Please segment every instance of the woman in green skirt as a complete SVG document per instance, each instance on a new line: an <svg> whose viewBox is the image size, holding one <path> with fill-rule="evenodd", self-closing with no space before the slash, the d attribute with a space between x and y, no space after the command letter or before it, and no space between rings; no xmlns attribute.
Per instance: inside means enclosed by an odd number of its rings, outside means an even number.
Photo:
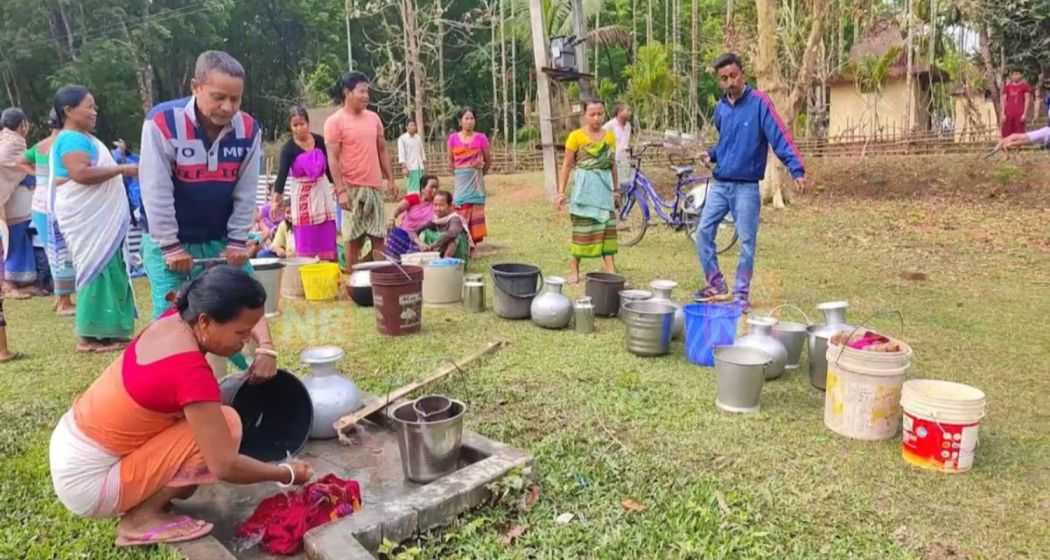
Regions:
<svg viewBox="0 0 1050 560"><path fill-rule="evenodd" d="M601 258L605 272L615 273L614 256L618 251L615 210L619 184L615 164L616 141L613 132L601 129L605 113L604 104L600 101L587 101L585 105L584 126L570 133L565 142L566 153L559 177L557 207L559 211L564 208L571 173L573 184L569 206L572 223L571 270L568 281L573 284L578 283L580 276L580 261L584 258Z"/></svg>
<svg viewBox="0 0 1050 560"><path fill-rule="evenodd" d="M129 207L122 177L137 175L137 165L117 165L105 144L93 135L97 118L96 102L88 89L81 86L65 86L55 94L54 110L63 128L52 145L50 163L54 202L53 211L74 266L79 303L76 307L76 332L81 340L76 349L81 352L107 352L122 349L133 334L136 311L130 282L123 255L123 245L130 223Z"/></svg>

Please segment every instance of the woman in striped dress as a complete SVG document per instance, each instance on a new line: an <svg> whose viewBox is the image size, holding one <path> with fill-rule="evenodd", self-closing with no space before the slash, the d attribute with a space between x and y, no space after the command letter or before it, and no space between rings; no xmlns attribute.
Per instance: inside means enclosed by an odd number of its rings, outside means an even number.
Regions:
<svg viewBox="0 0 1050 560"><path fill-rule="evenodd" d="M35 166L36 184L32 204L32 223L45 248L56 298L55 311L62 316L71 316L75 314L75 305L71 299L75 289L75 274L69 253L51 240L56 235L61 235L58 225L51 210L50 157L51 145L63 129L53 108L49 115L49 126L52 133L32 147L26 154L27 159Z"/></svg>
<svg viewBox="0 0 1050 560"><path fill-rule="evenodd" d="M605 113L604 104L600 101L588 101L585 105L584 126L570 133L566 140L566 151L559 178L557 206L559 211L564 208L571 173L573 184L569 205L572 224L572 238L569 283L578 283L580 276L580 260L586 258L601 258L605 272L615 273L614 257L618 249L615 214L616 199L619 195L617 171L615 164L616 141L613 132L601 129Z"/></svg>
<svg viewBox="0 0 1050 560"><path fill-rule="evenodd" d="M460 130L451 134L448 139L448 146L450 165L454 178L454 209L466 220L473 244L479 244L487 236L487 230L485 216L486 190L484 184L484 177L491 164L490 146L489 141L485 134L475 131L476 117L474 110L468 107L461 110L457 116Z"/></svg>

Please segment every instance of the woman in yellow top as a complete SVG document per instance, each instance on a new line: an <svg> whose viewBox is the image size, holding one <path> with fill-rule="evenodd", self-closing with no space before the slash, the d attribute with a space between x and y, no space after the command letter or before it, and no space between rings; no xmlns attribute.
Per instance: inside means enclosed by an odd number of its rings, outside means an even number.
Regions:
<svg viewBox="0 0 1050 560"><path fill-rule="evenodd" d="M277 228L270 246L270 250L278 257L283 258L290 258L296 256L296 250L294 232L294 227L289 216L284 219Z"/></svg>
<svg viewBox="0 0 1050 560"><path fill-rule="evenodd" d="M584 126L568 134L565 145L566 151L559 177L557 207L559 211L564 208L570 175L575 170L569 208L572 222L571 269L568 283L578 283L580 259L602 257L604 271L611 273L615 272L614 256L618 249L616 226L616 201L619 196L617 171L615 165L616 140L613 133L602 129L605 112L604 104L596 99L585 103Z"/></svg>

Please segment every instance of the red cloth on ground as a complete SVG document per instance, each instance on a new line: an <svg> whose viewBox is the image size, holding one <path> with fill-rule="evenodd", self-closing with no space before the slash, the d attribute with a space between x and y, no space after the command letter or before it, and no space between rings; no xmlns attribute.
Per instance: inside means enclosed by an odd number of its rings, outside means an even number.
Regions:
<svg viewBox="0 0 1050 560"><path fill-rule="evenodd" d="M262 534L261 544L267 553L282 555L293 555L301 552L304 534L313 528L361 510L363 505L359 484L353 480L344 480L330 474L289 494L277 494L262 501L249 519L237 528L237 537L245 539Z"/></svg>

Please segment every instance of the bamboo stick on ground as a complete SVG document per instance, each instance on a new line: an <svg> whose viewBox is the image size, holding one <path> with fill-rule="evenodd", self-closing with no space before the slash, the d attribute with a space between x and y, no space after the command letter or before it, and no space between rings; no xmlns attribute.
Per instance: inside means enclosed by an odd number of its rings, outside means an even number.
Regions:
<svg viewBox="0 0 1050 560"><path fill-rule="evenodd" d="M421 380L411 382L380 397L373 399L356 411L339 419L333 424L341 442L349 444L350 440L344 432L365 418L385 408L390 404L414 391L434 383L465 367L478 359L499 349L506 345L506 341L501 340L489 343L480 350L460 360L442 366L433 371L429 376Z"/></svg>

